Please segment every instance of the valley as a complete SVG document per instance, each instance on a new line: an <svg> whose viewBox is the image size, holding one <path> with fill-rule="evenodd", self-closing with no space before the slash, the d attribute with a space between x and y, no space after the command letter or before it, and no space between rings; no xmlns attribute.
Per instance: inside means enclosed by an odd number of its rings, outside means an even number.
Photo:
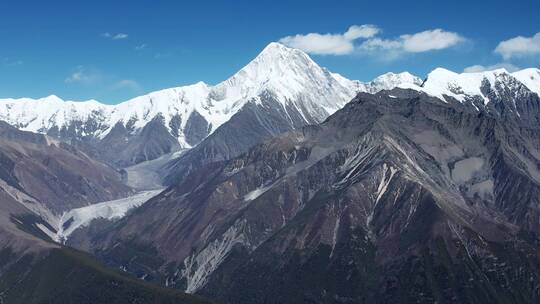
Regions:
<svg viewBox="0 0 540 304"><path fill-rule="evenodd" d="M369 82L350 80L319 66L307 53L272 41L254 59L227 80L211 86L202 82L149 93L112 106L94 100L83 102L64 101L54 95L40 99L0 99L0 153L0 303L65 303L70 299L90 304L98 290L103 293L99 303L210 303L199 296L222 303L530 303L540 300L540 102L540 70L534 68L511 72L504 69L459 74L439 67L422 79L407 72L384 74Z"/></svg>

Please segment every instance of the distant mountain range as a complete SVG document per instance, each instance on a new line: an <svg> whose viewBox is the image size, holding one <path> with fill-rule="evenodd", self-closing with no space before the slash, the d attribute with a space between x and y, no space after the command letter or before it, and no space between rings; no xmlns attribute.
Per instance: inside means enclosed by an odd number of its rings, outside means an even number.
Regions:
<svg viewBox="0 0 540 304"><path fill-rule="evenodd" d="M272 42L251 62L227 80L214 86L203 83L158 91L113 106L94 101L72 102L53 96L41 99L0 99L0 149L0 303L65 303L65 299L91 302L93 292L102 294L101 303L200 303L204 300L147 284L154 283L230 303L539 303L540 297L540 70L533 68L511 73L503 70L459 74L438 67L423 80L409 73L385 74L367 83L347 79L320 67L303 52ZM72 279L56 279L60 273L73 273ZM127 277L127 272L147 282ZM46 283L38 284L40 277L47 277ZM93 257L65 246L88 252Z"/></svg>
<svg viewBox="0 0 540 304"><path fill-rule="evenodd" d="M162 90L138 97L116 105L105 105L94 100L82 102L64 101L55 96L38 99L0 99L0 119L5 121L23 130L48 134L66 140L79 142L90 147L106 161L119 166L125 166L152 159L173 151L193 147L237 114L248 108L263 112L271 108L278 121L261 127L271 134L307 124L320 122L340 108L359 91L374 92L408 82L418 84L422 81L407 73L384 75L369 83L352 81L320 67L303 52L272 42L256 58L226 81L213 86L200 82L193 85Z"/></svg>
<svg viewBox="0 0 540 304"><path fill-rule="evenodd" d="M503 70L484 73L471 73L457 74L438 68L428 75L426 84L419 78L406 72L398 74L386 73L367 83L349 80L318 65L300 50L289 48L277 43L271 43L251 62L230 78L214 86L200 82L193 85L162 90L128 100L117 105L106 105L94 100L79 102L65 101L55 96L38 99L0 99L0 119L22 130L47 134L73 144L92 155L117 167L124 167L160 157L165 154L194 147L226 123L236 124L250 118L238 118L247 112L253 121L246 122L240 128L254 128L252 132L240 131L225 127L220 132L243 139L233 147L226 139L215 139L216 143L206 149L204 157L189 155L190 162L205 161L209 157L219 159L236 155L256 143L285 131L294 129L307 124L319 123L340 108L359 92L375 93L381 90L397 87L413 88L441 98L448 96L462 101L474 96L486 98L480 88L482 80L493 81L497 75L509 75L535 92L540 92L538 83L539 69L529 69L510 74ZM176 167L184 169L186 165L180 164Z"/></svg>

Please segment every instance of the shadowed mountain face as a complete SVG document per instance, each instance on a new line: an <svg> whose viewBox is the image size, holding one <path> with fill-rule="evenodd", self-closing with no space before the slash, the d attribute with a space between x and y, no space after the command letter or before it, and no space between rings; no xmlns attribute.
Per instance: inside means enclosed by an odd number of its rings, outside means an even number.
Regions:
<svg viewBox="0 0 540 304"><path fill-rule="evenodd" d="M125 274L107 268L90 256L64 247L51 241L50 237L57 227L55 225L59 215L70 209L131 194L131 189L121 183L119 174L111 168L92 159L72 146L52 140L47 136L18 130L0 121L0 303L104 303L184 303L189 304L210 303L201 299L177 291L160 288L138 280Z"/></svg>
<svg viewBox="0 0 540 304"><path fill-rule="evenodd" d="M283 107L270 92L261 95L261 103L249 103L211 135L194 148L184 153L177 159L170 161L161 171L165 175L164 182L170 185L174 184L186 177L192 170L212 162L227 160L240 155L256 144L285 132L300 128L308 124L316 124L321 122L321 117L327 117L326 113L321 109L321 113L312 116L309 111L298 109L291 105Z"/></svg>
<svg viewBox="0 0 540 304"><path fill-rule="evenodd" d="M503 98L491 100L494 111L479 111L457 100L445 102L415 91L396 90L375 95L361 94L322 124L287 133L256 146L228 161L210 163L194 170L180 183L168 189L119 222L92 228L72 238L72 244L94 252L108 263L170 286L235 303L373 303L434 303L533 303L540 300L540 226L539 222L540 172L540 130L537 124L540 106L538 95L524 90L515 103Z"/></svg>
<svg viewBox="0 0 540 304"><path fill-rule="evenodd" d="M56 215L73 208L125 196L132 191L121 182L120 174L108 166L90 158L88 155L69 145L52 139L45 135L22 131L2 122L0 126L0 182L4 190L10 193L29 208L38 212L45 209Z"/></svg>
<svg viewBox="0 0 540 304"><path fill-rule="evenodd" d="M159 156L179 150L180 146L176 138L171 135L165 126L163 116L158 115L148 123L137 133L133 134L133 130L126 128L122 123L118 123L104 139L97 143L97 150L99 157L122 167L158 158Z"/></svg>
<svg viewBox="0 0 540 304"><path fill-rule="evenodd" d="M3 271L0 280L0 287L2 291L0 298L1 303L20 304L37 304L44 303L59 304L63 303L94 304L160 303L167 304L210 304L211 302L170 289L159 288L116 271L108 269L86 254L66 248L56 248L40 254L30 254L23 256L17 256L16 262L9 265L0 265ZM1 250L0 254L3 258L10 257L15 253L8 250Z"/></svg>
<svg viewBox="0 0 540 304"><path fill-rule="evenodd" d="M54 232L58 219L62 213L74 208L102 201L127 196L133 191L121 182L120 174L109 167L92 159L72 146L53 140L45 135L22 131L0 121L0 233L1 237L0 250L7 249L18 252L41 251L45 248L55 247L55 245L41 241L41 239L49 239L48 233Z"/></svg>

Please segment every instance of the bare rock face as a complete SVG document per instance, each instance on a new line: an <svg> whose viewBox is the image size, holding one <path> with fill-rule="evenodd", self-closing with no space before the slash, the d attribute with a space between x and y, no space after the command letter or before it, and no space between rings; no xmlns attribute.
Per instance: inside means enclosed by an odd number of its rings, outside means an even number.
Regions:
<svg viewBox="0 0 540 304"><path fill-rule="evenodd" d="M513 304L540 300L540 231L538 206L540 194L540 128L534 122L540 101L536 94L523 89L521 97L510 102L499 91L491 106L498 111L480 111L457 100L445 102L417 91L397 89L373 95L362 93L323 123L283 134L256 146L230 160L205 164L190 171L189 175L120 221L82 236L85 246L107 262L166 285L236 303L313 303L432 302L471 303L507 301ZM508 103L516 106L507 111Z"/></svg>
<svg viewBox="0 0 540 304"><path fill-rule="evenodd" d="M186 123L185 129L184 133L185 133L186 142L191 146L195 146L208 136L212 128L206 120L197 112L193 112L189 117Z"/></svg>
<svg viewBox="0 0 540 304"><path fill-rule="evenodd" d="M3 190L10 193L29 208L36 210L46 210L54 215L58 215L67 210L97 202L122 197L131 193L131 189L121 182L120 174L112 168L93 159L79 150L69 145L52 139L45 135L21 131L5 123L0 123L0 180Z"/></svg>
<svg viewBox="0 0 540 304"><path fill-rule="evenodd" d="M162 155L176 151L180 149L180 145L175 137L173 137L165 126L165 122L162 115L158 115L139 130L134 130L126 128L123 123L118 123L103 139L95 144L97 151L96 157L120 167L126 167L130 165L139 163L155 159Z"/></svg>

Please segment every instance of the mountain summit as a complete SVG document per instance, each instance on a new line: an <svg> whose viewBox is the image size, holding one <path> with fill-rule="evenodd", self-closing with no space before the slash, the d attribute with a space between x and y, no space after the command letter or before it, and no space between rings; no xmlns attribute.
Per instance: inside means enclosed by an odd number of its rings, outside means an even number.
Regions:
<svg viewBox="0 0 540 304"><path fill-rule="evenodd" d="M161 90L131 99L116 105L106 105L93 100L82 102L64 101L55 96L36 99L0 99L0 119L23 130L48 134L64 140L74 141L98 151L103 160L121 167L152 159L170 152L195 146L249 104L254 103L267 108L278 107L276 115L287 121L289 125L296 127L309 123L320 122L343 106L359 91L373 92L392 87L397 78L393 78L394 82L378 81L366 84L346 79L319 66L304 52L273 42L263 49L258 56L230 78L214 86L201 82L191 85ZM273 129L278 132L292 128L274 125ZM267 104L270 96L273 102ZM112 145L119 148L110 150Z"/></svg>
<svg viewBox="0 0 540 304"><path fill-rule="evenodd" d="M183 132L192 113L196 112L201 115L208 124L209 134L216 129L238 111L244 104L264 91L271 91L284 103L301 95L315 91L328 91L329 96L316 96L325 98L318 102L333 113L354 95L355 82L341 77L337 79L330 73L316 64L308 55L299 50L286 47L278 43L270 43L255 59L231 77L215 86L210 86L202 82L191 85L161 90L131 99L116 105L106 105L93 100L82 102L64 101L56 96L51 96L35 100L27 98L15 99L0 99L0 118L24 130L36 132L47 132L52 129L68 129L74 124L79 125L73 131L79 136L94 136L102 139L111 131L118 122L128 125L136 130L142 128L158 114L163 114L165 125L172 134L180 131L177 137L182 147L189 147L194 144ZM178 126L169 126L172 120L182 121ZM177 115L184 119L173 118Z"/></svg>
<svg viewBox="0 0 540 304"><path fill-rule="evenodd" d="M309 98L317 98L317 106L323 107L332 113L344 105L343 100L348 101L351 96L351 92L355 92L357 88L356 82L346 79L319 66L305 53L297 49L290 48L278 43L274 42L268 45L256 58L229 79L217 85L215 91L226 91L237 98L247 98L255 96L264 91L271 91L282 102L292 101L302 95Z"/></svg>

